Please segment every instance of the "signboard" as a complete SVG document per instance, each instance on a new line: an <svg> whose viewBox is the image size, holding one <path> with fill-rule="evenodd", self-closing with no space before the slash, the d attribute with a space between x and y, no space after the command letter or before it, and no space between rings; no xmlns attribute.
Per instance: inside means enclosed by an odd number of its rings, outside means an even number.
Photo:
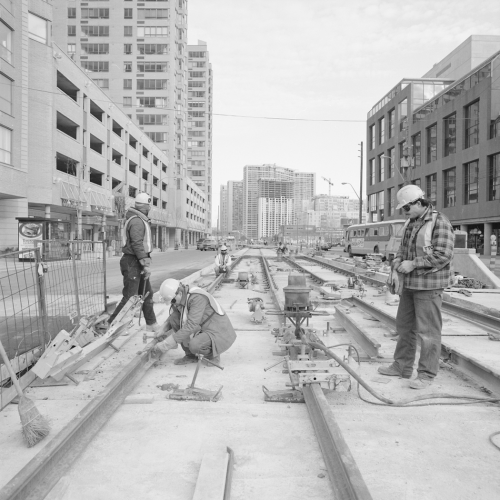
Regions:
<svg viewBox="0 0 500 500"><path fill-rule="evenodd" d="M43 234L44 222L34 221L18 221L18 241L19 251L27 250L35 248L35 242L43 240ZM20 260L34 260L35 257L34 252L28 252L23 254Z"/></svg>

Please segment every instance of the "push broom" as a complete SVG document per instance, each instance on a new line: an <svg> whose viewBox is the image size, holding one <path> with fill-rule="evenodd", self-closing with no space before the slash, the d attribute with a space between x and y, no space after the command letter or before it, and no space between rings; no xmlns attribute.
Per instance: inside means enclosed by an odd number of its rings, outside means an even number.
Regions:
<svg viewBox="0 0 500 500"><path fill-rule="evenodd" d="M23 436L26 442L28 447L32 447L48 435L50 428L48 421L40 414L33 401L24 395L18 380L9 360L6 352L0 340L0 353L5 365L7 368L20 399L18 405L18 409L21 419Z"/></svg>

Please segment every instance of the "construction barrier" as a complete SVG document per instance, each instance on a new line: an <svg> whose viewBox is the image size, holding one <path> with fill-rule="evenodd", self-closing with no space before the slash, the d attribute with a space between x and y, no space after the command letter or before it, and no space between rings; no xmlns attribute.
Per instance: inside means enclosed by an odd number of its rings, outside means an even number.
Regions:
<svg viewBox="0 0 500 500"><path fill-rule="evenodd" d="M39 358L48 343L63 329L69 332L78 324L81 317L99 314L106 310L106 255L104 242L84 241L38 240L31 249L14 252L0 256L0 338L23 387L28 385L36 378L29 371L30 366ZM10 402L15 395L5 366L0 365L0 409Z"/></svg>

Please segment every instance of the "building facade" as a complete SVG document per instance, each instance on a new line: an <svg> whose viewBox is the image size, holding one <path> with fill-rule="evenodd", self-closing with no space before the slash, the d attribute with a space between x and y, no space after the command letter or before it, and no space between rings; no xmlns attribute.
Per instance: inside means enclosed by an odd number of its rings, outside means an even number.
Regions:
<svg viewBox="0 0 500 500"><path fill-rule="evenodd" d="M10 53L13 68L23 68L19 76L12 72L13 81L11 97L4 93L3 106L12 105L12 111L19 110L14 121L8 121L3 110L0 125L11 132L3 138L1 169L1 203L8 199L11 209L2 211L0 248L17 247L17 217L40 216L54 221L53 238L82 238L96 241L105 238L108 245L120 248L120 220L139 192L143 191L151 194L153 206L151 212L154 245L162 250L176 241L193 243L205 229L205 194L188 178L177 178L174 183L168 171L172 169L167 155L89 78L87 73L51 41L52 8L47 2L34 0L29 2L12 2L12 17L7 24L3 8L1 26L11 26L15 42ZM15 184L8 182L14 174L18 177ZM8 54L4 51L1 56L4 61ZM2 63L2 72L8 67Z"/></svg>
<svg viewBox="0 0 500 500"><path fill-rule="evenodd" d="M269 238L278 234L281 226L291 224L294 218L294 181L279 181L275 179L260 178L258 181L258 223L257 238Z"/></svg>
<svg viewBox="0 0 500 500"><path fill-rule="evenodd" d="M308 201L315 193L315 174L299 172L289 168L277 166L276 164L265 164L261 165L246 165L244 168L243 191L243 232L249 238L258 238L259 216L259 189L258 185L259 179L273 179L277 181L293 182L293 194L294 200L292 204L292 218L296 218L303 201Z"/></svg>
<svg viewBox="0 0 500 500"><path fill-rule="evenodd" d="M173 2L161 1L136 4L126 0L111 0L97 3L78 0L58 0L54 5L53 37L59 47L66 52L133 122L138 124L140 131L139 137L147 136L168 159L167 182L167 192L170 199L175 199L176 193L173 186L184 179L187 174L187 0ZM184 214L173 211L170 216L175 220L184 220Z"/></svg>
<svg viewBox="0 0 500 500"><path fill-rule="evenodd" d="M220 197L218 229L223 235L227 235L228 231L228 193L227 186L221 184L220 189Z"/></svg>
<svg viewBox="0 0 500 500"><path fill-rule="evenodd" d="M199 40L197 45L188 45L188 125L187 172L197 186L203 190L207 197L207 232L210 232L212 213L212 132L213 74L206 42Z"/></svg>
<svg viewBox="0 0 500 500"><path fill-rule="evenodd" d="M440 62L421 79L404 79L371 109L368 115L367 126L367 173L366 178L369 220L374 221L390 218L401 218L404 214L395 210L397 189L408 183L419 185L438 210L446 214L455 227L469 233L469 246L487 255L490 253L490 235L495 234L500 239L500 97L497 83L500 76L500 37L472 36Z"/></svg>
<svg viewBox="0 0 500 500"><path fill-rule="evenodd" d="M228 233L238 232L243 233L243 181L227 181L227 206L228 218L227 227Z"/></svg>

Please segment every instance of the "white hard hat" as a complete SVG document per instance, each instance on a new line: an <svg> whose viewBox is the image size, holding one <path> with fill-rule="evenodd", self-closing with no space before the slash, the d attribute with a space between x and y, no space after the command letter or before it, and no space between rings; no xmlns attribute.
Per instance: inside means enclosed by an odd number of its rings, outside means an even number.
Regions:
<svg viewBox="0 0 500 500"><path fill-rule="evenodd" d="M397 204L396 209L399 209L406 205L426 196L419 186L411 184L405 186L398 191L397 196L398 206Z"/></svg>
<svg viewBox="0 0 500 500"><path fill-rule="evenodd" d="M151 197L148 193L144 193L144 192L138 194L135 199L135 203L150 204L151 204Z"/></svg>
<svg viewBox="0 0 500 500"><path fill-rule="evenodd" d="M227 247L224 245L222 245L220 249L222 251L227 251Z"/></svg>
<svg viewBox="0 0 500 500"><path fill-rule="evenodd" d="M165 302L170 302L175 296L180 285L180 281L175 279L170 279L165 280L161 285L159 292Z"/></svg>

